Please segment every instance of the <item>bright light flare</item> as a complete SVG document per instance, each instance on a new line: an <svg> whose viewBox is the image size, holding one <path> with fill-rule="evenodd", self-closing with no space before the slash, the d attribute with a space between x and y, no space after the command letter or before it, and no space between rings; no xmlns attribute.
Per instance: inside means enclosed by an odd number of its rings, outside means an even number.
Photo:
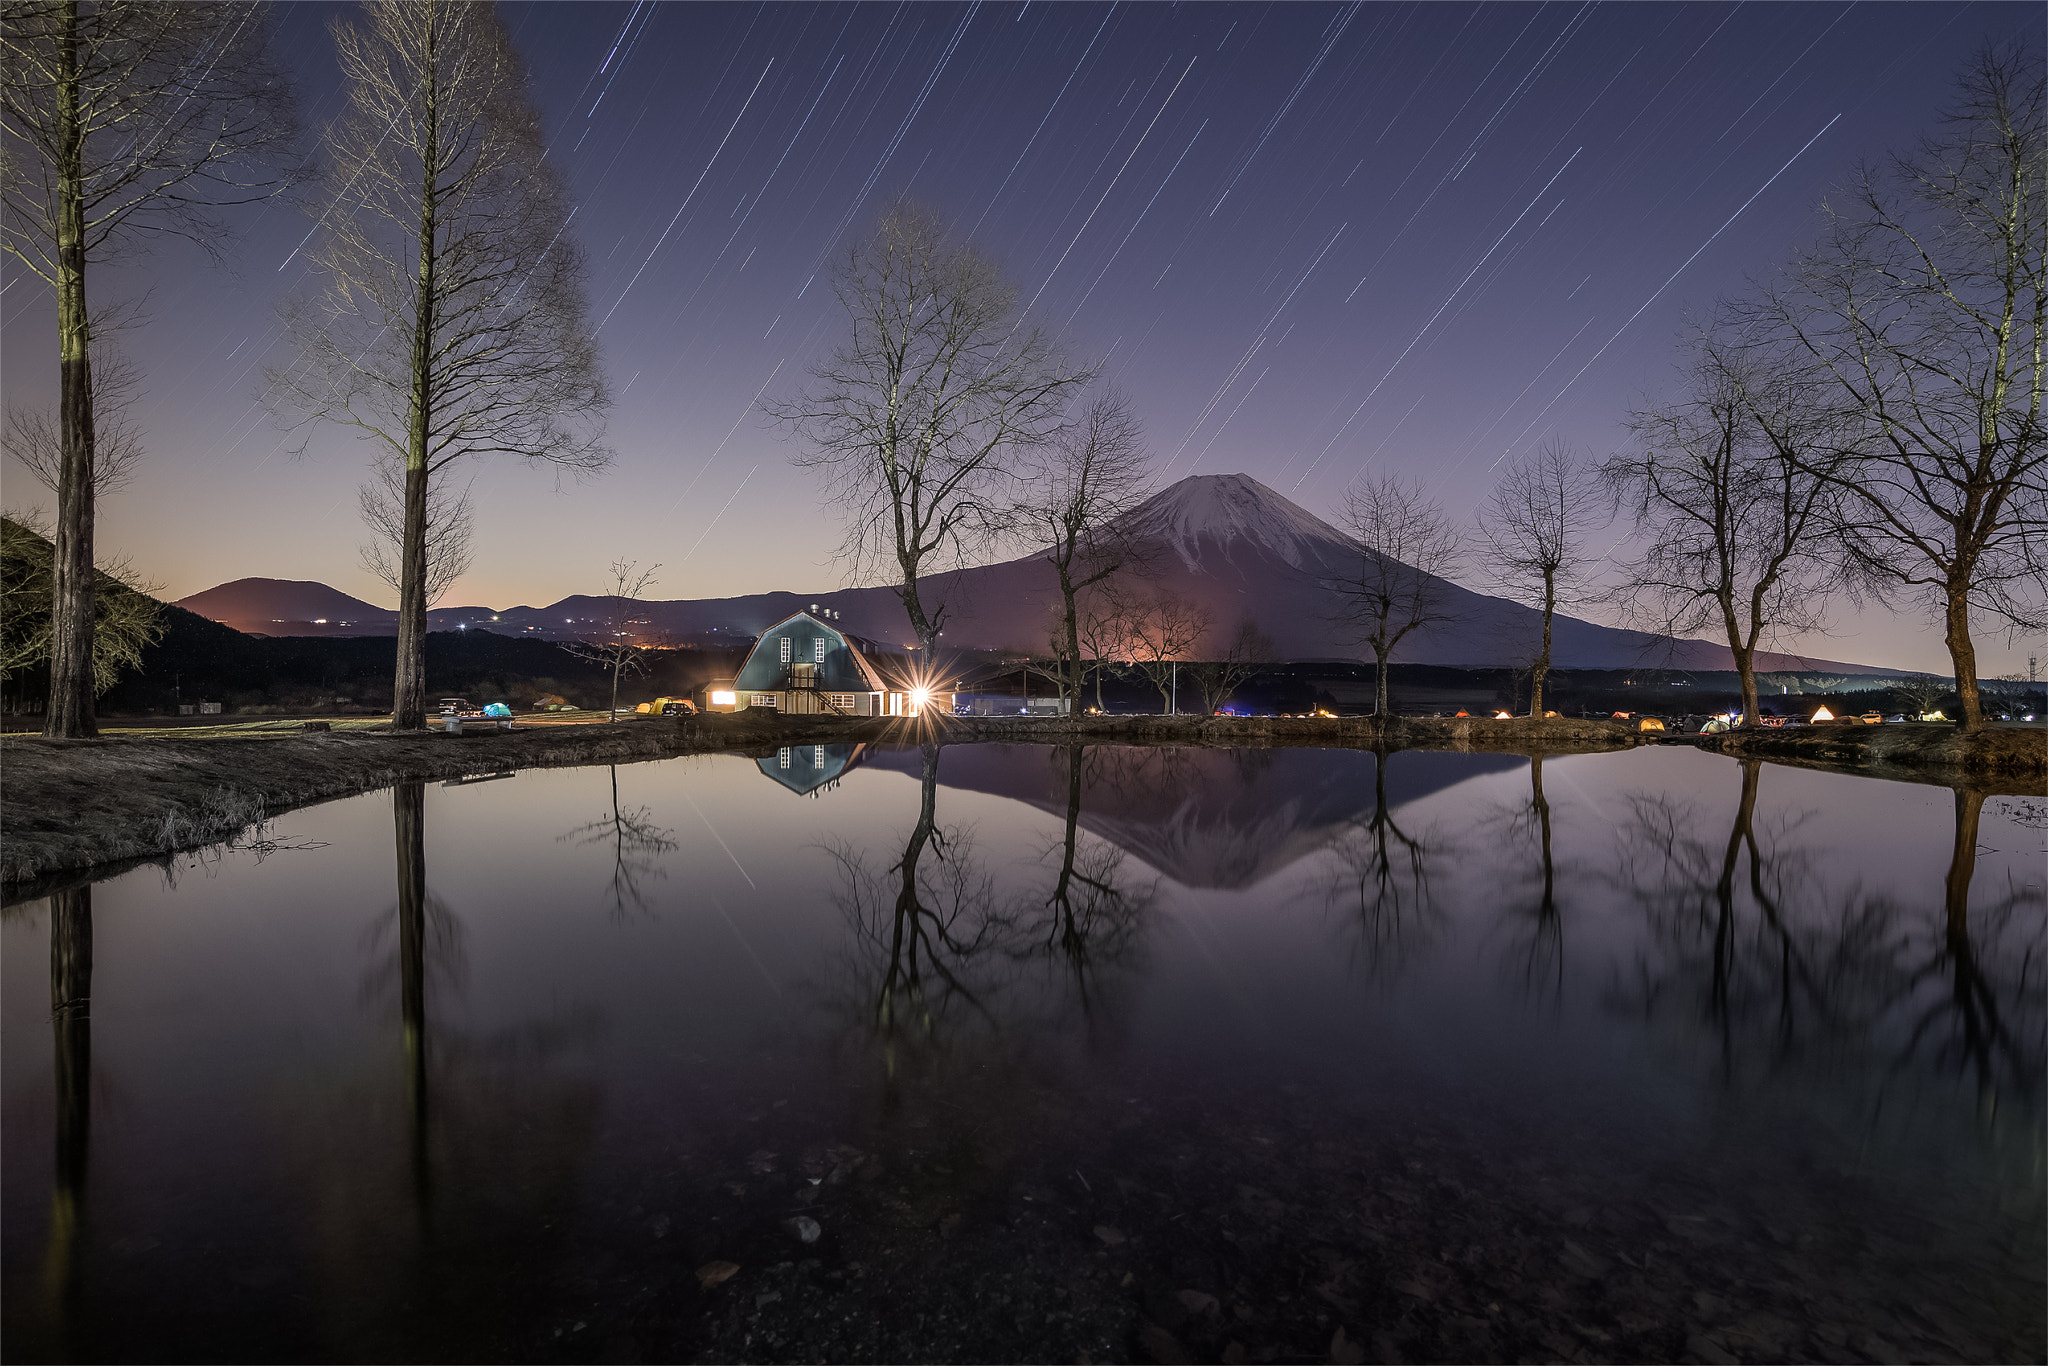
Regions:
<svg viewBox="0 0 2048 1366"><path fill-rule="evenodd" d="M710 703L715 706L733 706L737 704L736 692L727 691L713 691L710 695Z"/></svg>

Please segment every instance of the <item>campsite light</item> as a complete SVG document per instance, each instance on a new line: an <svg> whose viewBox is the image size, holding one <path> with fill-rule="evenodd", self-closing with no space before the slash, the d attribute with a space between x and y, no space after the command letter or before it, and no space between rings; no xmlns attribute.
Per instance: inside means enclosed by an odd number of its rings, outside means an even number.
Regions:
<svg viewBox="0 0 2048 1366"><path fill-rule="evenodd" d="M1817 722L1831 721L1836 719L1831 711L1823 705L1811 716L1810 721Z"/></svg>
<svg viewBox="0 0 2048 1366"><path fill-rule="evenodd" d="M1496 711L1494 719L1513 719L1511 713L1505 710Z"/></svg>
<svg viewBox="0 0 2048 1366"><path fill-rule="evenodd" d="M909 697L912 706L921 710L928 702L930 698L930 689L919 687L911 690Z"/></svg>

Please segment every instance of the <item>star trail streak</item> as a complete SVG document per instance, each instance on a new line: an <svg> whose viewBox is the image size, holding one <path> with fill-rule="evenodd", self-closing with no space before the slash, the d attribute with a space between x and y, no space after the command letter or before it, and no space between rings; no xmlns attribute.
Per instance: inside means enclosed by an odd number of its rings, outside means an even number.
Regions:
<svg viewBox="0 0 2048 1366"><path fill-rule="evenodd" d="M476 566L454 593L475 601L546 601L617 554L690 566L677 595L723 596L834 583L840 528L761 406L790 393L846 336L834 265L896 195L922 200L1004 268L1020 308L1083 365L1108 358L1148 432L1156 478L1242 470L1325 515L1368 467L1423 479L1461 516L1483 499L1498 466L1553 433L1589 451L1620 448L1628 409L1670 383L1673 339L1720 299L1776 272L1819 228L1816 206L1855 171L1933 128L1961 61L1987 41L2044 42L2037 4L1875 5L1337 3L828 5L509 0L501 10L530 74L548 160L576 208L562 243L581 252L585 303L615 390L609 475L567 487L502 461L477 486ZM293 370L277 309L316 285L319 234L341 216L373 213L347 172L311 214L281 202L229 216L228 272L176 241L99 271L106 305L148 297L148 316L118 339L146 376L138 418L151 446L131 491L105 503L99 538L181 595L249 574L320 581L382 602L382 589L354 567L362 532L349 513L367 452L338 429L279 443L262 377ZM12 264L0 273L0 328L9 405L55 401L54 299ZM312 138L349 108L327 25L347 7L310 0L276 10L276 56L293 74ZM10 507L37 487L9 463Z"/></svg>

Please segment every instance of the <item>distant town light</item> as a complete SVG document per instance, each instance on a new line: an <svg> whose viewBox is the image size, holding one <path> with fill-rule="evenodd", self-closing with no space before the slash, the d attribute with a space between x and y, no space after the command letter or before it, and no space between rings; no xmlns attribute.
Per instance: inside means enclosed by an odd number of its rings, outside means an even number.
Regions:
<svg viewBox="0 0 2048 1366"><path fill-rule="evenodd" d="M314 620L314 624L327 624L327 618L318 618Z"/></svg>

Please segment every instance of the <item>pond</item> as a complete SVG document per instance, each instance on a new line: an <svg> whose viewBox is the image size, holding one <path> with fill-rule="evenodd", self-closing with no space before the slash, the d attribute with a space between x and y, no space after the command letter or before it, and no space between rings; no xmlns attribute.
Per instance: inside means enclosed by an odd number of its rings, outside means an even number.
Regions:
<svg viewBox="0 0 2048 1366"><path fill-rule="evenodd" d="M0 932L4 988L4 1343L7 1359L1088 1360L2042 1360L2044 1352L2046 802L1758 764L1673 747L1577 756L965 745L917 749L836 746L415 784L296 812L229 848L10 908Z"/></svg>

